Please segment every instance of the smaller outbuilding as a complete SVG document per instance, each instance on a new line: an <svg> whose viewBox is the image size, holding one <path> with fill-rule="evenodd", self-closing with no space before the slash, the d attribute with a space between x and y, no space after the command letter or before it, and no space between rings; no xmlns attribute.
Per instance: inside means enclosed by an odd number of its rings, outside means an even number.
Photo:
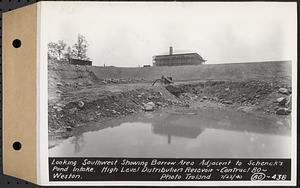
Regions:
<svg viewBox="0 0 300 188"><path fill-rule="evenodd" d="M70 64L77 65L85 65L92 66L92 61L88 60L75 59L71 58L70 57L69 62Z"/></svg>

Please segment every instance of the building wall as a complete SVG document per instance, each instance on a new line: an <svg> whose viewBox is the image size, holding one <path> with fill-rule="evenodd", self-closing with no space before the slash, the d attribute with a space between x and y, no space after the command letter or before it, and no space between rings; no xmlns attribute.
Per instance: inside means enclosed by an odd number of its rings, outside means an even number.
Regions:
<svg viewBox="0 0 300 188"><path fill-rule="evenodd" d="M169 55L171 56L159 56L155 57L154 61L154 65L157 66L176 66L193 65L199 65L204 63L204 61L201 61L201 60L198 56L194 55L179 55L175 56Z"/></svg>
<svg viewBox="0 0 300 188"><path fill-rule="evenodd" d="M92 61L85 60L75 59L69 59L69 63L75 65L90 65L91 66L92 65Z"/></svg>

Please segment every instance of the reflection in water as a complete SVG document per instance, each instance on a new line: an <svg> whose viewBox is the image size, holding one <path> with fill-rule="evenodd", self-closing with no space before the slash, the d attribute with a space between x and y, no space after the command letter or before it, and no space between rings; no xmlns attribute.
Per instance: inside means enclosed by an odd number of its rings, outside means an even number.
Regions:
<svg viewBox="0 0 300 188"><path fill-rule="evenodd" d="M74 139L71 139L71 142L74 146L74 152L75 154L80 153L80 152L84 146L85 142L84 144L84 137L82 133L81 135L77 135L72 138Z"/></svg>
<svg viewBox="0 0 300 188"><path fill-rule="evenodd" d="M153 124L153 128L152 130L155 134L166 135L168 138L168 144L172 143L171 142L172 136L182 137L187 138L193 139L198 137L204 129L203 129L199 127L187 127L178 125L166 124Z"/></svg>
<svg viewBox="0 0 300 188"><path fill-rule="evenodd" d="M184 126L184 124L178 124L174 123L174 120L179 119L180 119L180 116L176 115L164 114L166 115L162 120L157 122L153 122L152 125L153 129L152 130L155 134L166 135L167 135L168 139L168 144L171 144L172 135L173 136L188 138L197 138L201 133L204 129L198 126L192 127L188 126Z"/></svg>
<svg viewBox="0 0 300 188"><path fill-rule="evenodd" d="M65 140L55 147L49 149L49 153L51 157L67 156L106 157L200 157L221 157L286 157L290 157L291 144L289 119L279 119L275 117L260 117L244 113L221 111L199 111L195 113L148 113L143 116L138 116L116 120L107 123L106 128L94 130L96 126L91 126L90 132L78 132L75 136Z"/></svg>

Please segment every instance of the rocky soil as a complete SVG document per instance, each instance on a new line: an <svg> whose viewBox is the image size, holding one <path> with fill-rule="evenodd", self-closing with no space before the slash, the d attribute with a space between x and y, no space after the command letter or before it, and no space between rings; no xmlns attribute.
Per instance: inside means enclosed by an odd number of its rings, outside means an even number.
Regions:
<svg viewBox="0 0 300 188"><path fill-rule="evenodd" d="M252 80L248 81L237 82L225 81L214 81L190 83L183 83L165 86L161 85L152 86L148 84L133 85L127 84L122 85L128 89L121 89L117 90L114 85L114 90L102 92L102 94L97 92L97 88L93 88L87 91L81 93L67 92L62 93L63 97L56 101L50 101L48 106L49 120L49 129L51 133L70 131L76 127L84 125L88 123L95 122L104 121L109 119L123 117L134 113L146 111L152 111L173 106L185 108L201 108L207 106L212 106L220 108L229 108L250 113L261 113L283 115L288 115L291 111L290 100L291 88L284 84L273 80L265 81Z"/></svg>
<svg viewBox="0 0 300 188"><path fill-rule="evenodd" d="M131 114L173 108L187 108L200 109L208 107L217 108L226 108L247 113L268 114L273 114L285 118L290 116L291 110L291 81L285 76L262 79L224 80L200 80L176 82L171 85L164 85L159 83L152 86L151 82L144 81L142 78L136 79L126 79L128 80L110 78L104 80L97 77L89 66L81 66L59 65L56 63L49 63L48 79L49 83L48 92L49 96L48 105L48 113L49 135L51 136L71 134L75 128L96 122L100 122L123 117Z"/></svg>
<svg viewBox="0 0 300 188"><path fill-rule="evenodd" d="M178 100L177 100L172 96L167 96L171 94L166 93L162 87L152 87L146 88L141 86L133 90L112 92L114 91L107 91L103 94L97 95L92 98L89 96L84 95L75 99L71 97L72 101L61 101L54 103L49 104L48 108L50 129L53 130L63 127L69 127L70 129L73 127L79 126L92 121L107 120L105 119L112 118L123 117L127 115L141 111L152 111L156 109L163 108L173 104L179 104Z"/></svg>
<svg viewBox="0 0 300 188"><path fill-rule="evenodd" d="M283 115L288 115L291 111L291 88L288 83L281 80L261 80L235 81L212 81L190 84L182 84L175 86L181 90L180 98L184 98L186 100L190 100L192 104L195 99L201 102L208 101L246 112L255 112L272 114Z"/></svg>

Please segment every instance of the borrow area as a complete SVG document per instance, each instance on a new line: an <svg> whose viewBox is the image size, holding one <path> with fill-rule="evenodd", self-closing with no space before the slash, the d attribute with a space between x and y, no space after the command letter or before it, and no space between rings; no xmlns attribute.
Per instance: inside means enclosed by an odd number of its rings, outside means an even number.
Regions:
<svg viewBox="0 0 300 188"><path fill-rule="evenodd" d="M170 123L175 117L190 117L186 122L197 128L197 122L203 121L208 124L209 120L202 120L208 117L215 119L214 123L232 121L231 126L236 127L242 126L242 131L252 131L251 126L258 127L255 123L255 118L264 118L267 123L260 131L268 129L271 134L284 130L284 134L290 135L291 103L291 95L292 91L291 82L291 61L282 61L247 63L217 64L209 64L194 66L152 67L123 68L115 67L81 66L60 62L48 61L48 104L49 148L55 147L60 141L76 135L80 135L85 132L105 129L128 121L132 117L138 116L141 122L149 122L149 114L152 114L152 123L161 125ZM163 135L176 135L180 137L180 132L193 135L198 130L186 129L185 122L181 122L185 131L178 131L174 125L169 131L167 127L153 129L163 131ZM161 76L171 77L172 83L165 83ZM227 125L212 125L213 129L222 126L225 130ZM235 121L234 114L239 117ZM168 119L171 113L172 118Z"/></svg>

